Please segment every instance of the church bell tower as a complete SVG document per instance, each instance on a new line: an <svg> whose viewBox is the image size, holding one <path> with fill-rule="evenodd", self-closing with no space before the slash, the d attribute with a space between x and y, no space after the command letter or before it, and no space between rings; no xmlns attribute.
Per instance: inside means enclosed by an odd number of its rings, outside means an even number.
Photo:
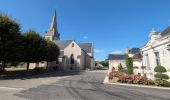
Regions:
<svg viewBox="0 0 170 100"><path fill-rule="evenodd" d="M46 33L45 35L45 39L53 41L54 40L60 40L60 34L58 33L57 26L56 14L56 10L52 18L52 21L50 27Z"/></svg>

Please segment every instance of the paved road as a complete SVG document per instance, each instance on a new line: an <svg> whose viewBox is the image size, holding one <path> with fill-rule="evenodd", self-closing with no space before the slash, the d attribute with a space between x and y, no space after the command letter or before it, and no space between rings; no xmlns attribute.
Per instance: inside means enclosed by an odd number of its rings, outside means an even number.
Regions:
<svg viewBox="0 0 170 100"><path fill-rule="evenodd" d="M152 89L136 87L121 86L105 84L102 83L105 75L105 73L101 72L84 72L78 75L71 76L66 78L60 79L53 83L41 85L40 86L24 90L16 91L15 92L12 96L16 97L20 98L20 100L67 100L170 100L170 90ZM3 99L6 100L8 99Z"/></svg>
<svg viewBox="0 0 170 100"><path fill-rule="evenodd" d="M68 78L62 79L58 81L48 85L42 85L36 88L32 88L27 90L20 91L20 92L15 94L15 96L18 96L26 99L35 100L170 100L170 91L168 90L152 89L136 87L119 86L111 85L107 85L102 83L104 78L105 73L99 72L87 72L79 75L72 76Z"/></svg>

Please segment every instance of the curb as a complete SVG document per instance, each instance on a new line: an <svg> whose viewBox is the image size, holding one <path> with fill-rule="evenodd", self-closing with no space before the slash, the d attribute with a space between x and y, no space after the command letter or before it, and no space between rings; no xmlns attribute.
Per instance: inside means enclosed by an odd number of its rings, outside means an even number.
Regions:
<svg viewBox="0 0 170 100"><path fill-rule="evenodd" d="M153 86L149 86L139 85L131 84L117 83L113 83L107 82L103 82L104 84L117 85L122 86L126 86L137 87L144 88L157 89L170 90L170 88L162 87Z"/></svg>

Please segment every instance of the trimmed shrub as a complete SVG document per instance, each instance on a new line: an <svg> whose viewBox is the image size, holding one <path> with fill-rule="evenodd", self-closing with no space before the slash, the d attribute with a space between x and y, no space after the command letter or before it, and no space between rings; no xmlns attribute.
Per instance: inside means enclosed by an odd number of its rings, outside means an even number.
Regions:
<svg viewBox="0 0 170 100"><path fill-rule="evenodd" d="M167 72L165 67L161 66L156 66L154 70L155 72L164 73L162 72Z"/></svg>
<svg viewBox="0 0 170 100"><path fill-rule="evenodd" d="M118 66L118 71L122 71L123 69L122 64L121 66L121 62Z"/></svg>
<svg viewBox="0 0 170 100"><path fill-rule="evenodd" d="M156 81L155 79L155 85L159 86L170 87L170 83L168 81L164 80L157 79Z"/></svg>
<svg viewBox="0 0 170 100"><path fill-rule="evenodd" d="M162 79L160 80L165 79L169 79L169 76L165 74L163 74L157 73L156 75L155 73L155 78Z"/></svg>

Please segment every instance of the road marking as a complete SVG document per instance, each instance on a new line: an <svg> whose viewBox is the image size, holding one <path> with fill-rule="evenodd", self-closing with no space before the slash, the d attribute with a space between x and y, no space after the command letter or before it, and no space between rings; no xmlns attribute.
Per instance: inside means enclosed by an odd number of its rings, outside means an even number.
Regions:
<svg viewBox="0 0 170 100"><path fill-rule="evenodd" d="M0 90L23 90L25 88L19 88L7 87L0 87Z"/></svg>

